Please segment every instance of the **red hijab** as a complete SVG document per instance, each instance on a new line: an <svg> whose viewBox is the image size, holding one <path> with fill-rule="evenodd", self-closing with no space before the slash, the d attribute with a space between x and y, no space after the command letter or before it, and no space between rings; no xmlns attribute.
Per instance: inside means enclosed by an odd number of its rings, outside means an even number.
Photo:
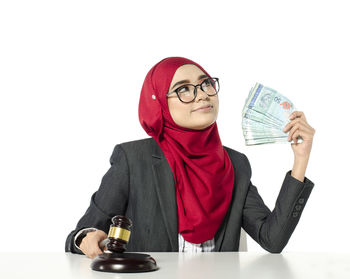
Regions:
<svg viewBox="0 0 350 279"><path fill-rule="evenodd" d="M146 133L155 139L163 152L174 174L178 214L178 231L186 241L198 244L213 238L224 218L231 200L234 181L234 170L229 157L221 142L216 122L202 130L195 130L179 126L173 121L168 108L166 95L176 70L184 64L192 64L197 66L206 74L211 77L200 65L188 59L181 57L168 57L155 64L147 74L142 87L139 104L139 120Z"/></svg>

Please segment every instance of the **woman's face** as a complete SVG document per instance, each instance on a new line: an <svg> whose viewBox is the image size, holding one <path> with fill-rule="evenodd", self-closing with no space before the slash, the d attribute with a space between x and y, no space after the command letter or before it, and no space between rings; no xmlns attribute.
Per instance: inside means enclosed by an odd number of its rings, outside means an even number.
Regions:
<svg viewBox="0 0 350 279"><path fill-rule="evenodd" d="M213 96L209 96L197 86L197 95L194 101L190 103L184 103L179 100L175 92L168 96L168 105L171 116L175 123L180 126L191 129L199 130L204 129L216 121L219 107L218 95ZM196 66L192 64L185 64L178 68L174 75L168 92L172 92L179 87L186 84L191 84L196 85L201 83L206 77L198 78L201 76L206 74ZM210 105L212 108L197 110L197 109L205 105ZM182 84L178 83L182 81L184 81Z"/></svg>

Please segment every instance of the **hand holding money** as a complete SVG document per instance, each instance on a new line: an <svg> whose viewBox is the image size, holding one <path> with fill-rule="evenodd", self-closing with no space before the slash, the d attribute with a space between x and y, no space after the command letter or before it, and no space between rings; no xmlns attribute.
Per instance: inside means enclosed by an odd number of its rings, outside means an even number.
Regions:
<svg viewBox="0 0 350 279"><path fill-rule="evenodd" d="M246 145L253 145L270 143L287 142L294 141L291 145L294 153L294 164L290 175L302 182L303 182L311 150L313 138L315 131L307 122L303 111L297 111L292 102L278 92L259 83L256 83L249 93L242 111L242 127Z"/></svg>
<svg viewBox="0 0 350 279"><path fill-rule="evenodd" d="M315 129L310 126L307 122L304 113L301 111L294 111L290 117L291 122L286 125L283 131L285 132L289 131L288 142L293 138L292 148L296 159L301 158L308 158L310 154L312 146L313 138L315 133ZM303 138L303 143L301 144L295 143L298 136Z"/></svg>
<svg viewBox="0 0 350 279"><path fill-rule="evenodd" d="M250 91L242 111L242 127L246 145L255 145L260 144L289 142L293 139L292 148L296 158L307 158L310 153L315 129L310 126L307 122L303 112L297 111L293 103L287 98L275 90L258 83L253 87Z"/></svg>

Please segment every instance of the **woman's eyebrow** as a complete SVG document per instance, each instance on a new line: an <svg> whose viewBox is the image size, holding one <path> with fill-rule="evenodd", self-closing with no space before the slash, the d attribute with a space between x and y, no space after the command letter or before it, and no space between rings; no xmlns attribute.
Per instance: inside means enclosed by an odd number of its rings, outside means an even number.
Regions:
<svg viewBox="0 0 350 279"><path fill-rule="evenodd" d="M182 80L178 82L173 85L171 89L172 89L178 85L185 83L189 83L191 81L189 80ZM208 77L208 76L204 74L205 75L201 75L198 77L198 81L199 80L203 78Z"/></svg>

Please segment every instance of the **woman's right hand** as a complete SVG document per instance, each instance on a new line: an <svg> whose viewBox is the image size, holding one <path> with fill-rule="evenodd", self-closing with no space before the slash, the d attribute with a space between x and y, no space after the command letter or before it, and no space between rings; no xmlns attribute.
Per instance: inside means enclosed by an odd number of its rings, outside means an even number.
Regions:
<svg viewBox="0 0 350 279"><path fill-rule="evenodd" d="M95 230L97 231L87 233L85 237L83 238L79 247L85 255L92 259L96 257L98 255L103 253L99 245L101 241L102 241L108 237L106 233L104 231L100 230Z"/></svg>

